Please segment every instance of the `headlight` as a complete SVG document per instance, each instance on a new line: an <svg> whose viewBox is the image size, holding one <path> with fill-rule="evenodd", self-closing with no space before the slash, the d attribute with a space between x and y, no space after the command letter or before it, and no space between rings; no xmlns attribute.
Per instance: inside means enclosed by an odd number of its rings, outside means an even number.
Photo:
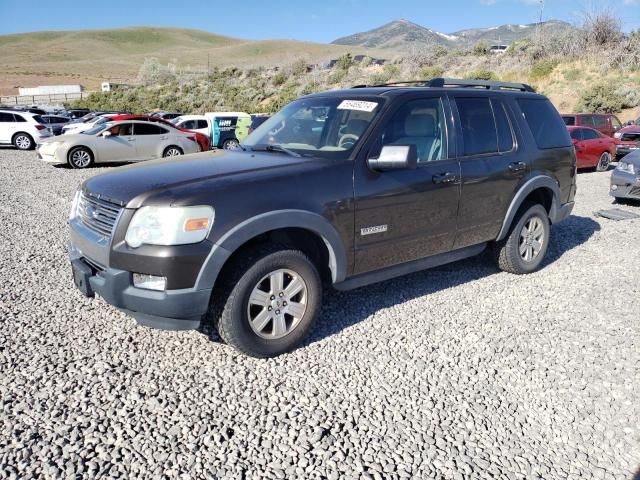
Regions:
<svg viewBox="0 0 640 480"><path fill-rule="evenodd" d="M206 238L214 221L214 209L209 206L171 207L162 207L146 206L139 209L134 215L128 227L125 240L130 247L136 248L143 244L156 245L178 245L198 243Z"/></svg>
<svg viewBox="0 0 640 480"><path fill-rule="evenodd" d="M635 174L635 171L634 164L622 161L621 160L618 164L617 169L624 172L631 174Z"/></svg>
<svg viewBox="0 0 640 480"><path fill-rule="evenodd" d="M615 132L614 134L614 138L619 139L622 137L622 133L620 132Z"/></svg>
<svg viewBox="0 0 640 480"><path fill-rule="evenodd" d="M72 202L71 209L69 216L69 220L73 220L77 215L78 206L81 193L81 190L77 190L75 194Z"/></svg>

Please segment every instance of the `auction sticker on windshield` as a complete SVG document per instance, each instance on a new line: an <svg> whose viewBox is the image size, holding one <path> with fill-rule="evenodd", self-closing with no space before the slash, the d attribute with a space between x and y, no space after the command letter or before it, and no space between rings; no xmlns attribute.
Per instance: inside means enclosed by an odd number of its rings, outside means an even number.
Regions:
<svg viewBox="0 0 640 480"><path fill-rule="evenodd" d="M375 102L364 101L352 100L343 100L337 108L340 110L353 110L367 112L373 112L379 103Z"/></svg>

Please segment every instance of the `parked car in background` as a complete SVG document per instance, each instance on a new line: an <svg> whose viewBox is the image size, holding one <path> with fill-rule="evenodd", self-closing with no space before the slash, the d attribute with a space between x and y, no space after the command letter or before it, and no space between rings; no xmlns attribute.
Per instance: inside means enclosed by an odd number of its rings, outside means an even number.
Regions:
<svg viewBox="0 0 640 480"><path fill-rule="evenodd" d="M80 133L86 130L92 129L95 126L104 124L111 120L112 117L116 116L116 114L102 114L96 116L90 117L86 120L81 122L70 122L62 127L62 133L63 135Z"/></svg>
<svg viewBox="0 0 640 480"><path fill-rule="evenodd" d="M210 133L211 144L213 148L231 149L236 149L248 134L251 123L251 116L243 112L208 112L204 114L211 126L211 135Z"/></svg>
<svg viewBox="0 0 640 480"><path fill-rule="evenodd" d="M193 133L199 146L201 151L208 151L210 148L210 142L208 134L204 134L190 129L183 128L174 124L175 118L172 122L158 117L154 117L143 115L117 115L112 118L113 121L130 120L138 120L156 122L161 124L184 132Z"/></svg>
<svg viewBox="0 0 640 480"><path fill-rule="evenodd" d="M50 130L53 135L59 135L62 133L62 129L71 119L68 117L57 115L40 115L39 118L42 124L46 126Z"/></svg>
<svg viewBox="0 0 640 480"><path fill-rule="evenodd" d="M255 130L267 120L272 116L269 114L252 114L251 117L251 124L248 131L249 134L253 132Z"/></svg>
<svg viewBox="0 0 640 480"><path fill-rule="evenodd" d="M617 116L610 114L592 114L580 113L578 114L563 114L562 117L566 126L581 126L595 129L607 136L613 137L616 131L623 127Z"/></svg>
<svg viewBox="0 0 640 480"><path fill-rule="evenodd" d="M0 110L0 144L11 145L20 150L31 150L47 138L53 136L47 127L40 122L38 115L28 112L18 111L9 109L7 110Z"/></svg>
<svg viewBox="0 0 640 480"><path fill-rule="evenodd" d="M157 122L135 121L113 121L96 125L91 129L77 134L56 137L47 142L43 142L38 148L38 157L47 162L60 164L67 163L74 168L86 168L91 166L95 163L114 162L132 162L199 152L200 150L194 135L161 125Z"/></svg>
<svg viewBox="0 0 640 480"><path fill-rule="evenodd" d="M211 134L211 125L209 121L206 116L200 115L182 115L171 120L171 123L175 125L176 127L200 133L209 137Z"/></svg>
<svg viewBox="0 0 640 480"><path fill-rule="evenodd" d="M66 116L67 116L72 119L77 119L82 117L92 112L87 108L77 108L75 109L70 109L65 111Z"/></svg>
<svg viewBox="0 0 640 480"><path fill-rule="evenodd" d="M614 138L619 139L625 141L640 141L640 125L635 124L631 124L620 129L614 134Z"/></svg>
<svg viewBox="0 0 640 480"><path fill-rule="evenodd" d="M149 116L158 117L167 120L171 120L185 114L178 112L153 112L155 113L150 113Z"/></svg>
<svg viewBox="0 0 640 480"><path fill-rule="evenodd" d="M611 138L592 128L584 127L568 127L568 130L574 144L576 150L577 164L577 169L592 168L596 167L596 171L604 171L608 170L610 164L616 157L618 143L615 139Z"/></svg>
<svg viewBox="0 0 640 480"><path fill-rule="evenodd" d="M640 150L635 150L622 159L612 173L610 184L610 195L621 201L629 199L640 200Z"/></svg>

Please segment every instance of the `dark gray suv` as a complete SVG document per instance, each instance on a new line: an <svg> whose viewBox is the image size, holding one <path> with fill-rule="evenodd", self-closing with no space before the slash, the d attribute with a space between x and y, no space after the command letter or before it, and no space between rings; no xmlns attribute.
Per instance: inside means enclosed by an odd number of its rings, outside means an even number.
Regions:
<svg viewBox="0 0 640 480"><path fill-rule="evenodd" d="M126 167L86 180L76 194L70 218L71 236L70 253L75 283L86 296L97 294L146 325L171 329L196 329L205 317L211 318L225 341L251 356L270 357L292 349L306 337L319 315L323 286L350 289L469 257L491 248L500 269L519 275L538 270L547 250L550 226L570 215L576 190L576 155L563 121L548 99L522 84L437 79L426 82L366 87L310 95L294 101L264 123L236 151L210 152Z"/></svg>

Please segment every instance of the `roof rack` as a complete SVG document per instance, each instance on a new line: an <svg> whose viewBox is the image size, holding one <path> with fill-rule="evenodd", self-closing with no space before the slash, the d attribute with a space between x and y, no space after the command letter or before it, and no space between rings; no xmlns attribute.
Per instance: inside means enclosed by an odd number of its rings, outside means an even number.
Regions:
<svg viewBox="0 0 640 480"><path fill-rule="evenodd" d="M512 90L535 93L535 89L529 85L524 83L516 83L493 81L456 79L446 78L436 78L428 80L419 80L395 82L375 85L358 85L351 88L382 87L394 87L409 86L413 85L421 87L440 88L446 87L469 88L478 88L492 90Z"/></svg>

